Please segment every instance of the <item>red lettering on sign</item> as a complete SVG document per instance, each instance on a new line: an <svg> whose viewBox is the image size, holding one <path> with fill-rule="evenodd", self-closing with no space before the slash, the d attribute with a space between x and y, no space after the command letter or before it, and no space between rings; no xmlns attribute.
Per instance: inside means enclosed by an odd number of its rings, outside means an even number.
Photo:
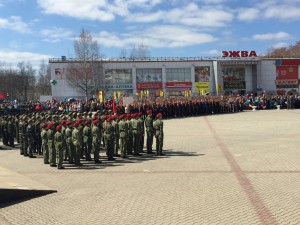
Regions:
<svg viewBox="0 0 300 225"><path fill-rule="evenodd" d="M222 57L228 57L233 58L244 57L242 58L247 57L257 57L257 55L255 51L249 51L251 52L245 51L222 51Z"/></svg>
<svg viewBox="0 0 300 225"><path fill-rule="evenodd" d="M239 51L229 51L230 54L229 57L240 57L239 53L241 52Z"/></svg>
<svg viewBox="0 0 300 225"><path fill-rule="evenodd" d="M248 57L248 51L241 51L241 57Z"/></svg>
<svg viewBox="0 0 300 225"><path fill-rule="evenodd" d="M222 51L222 57L228 57L229 55L230 54L226 51Z"/></svg>
<svg viewBox="0 0 300 225"><path fill-rule="evenodd" d="M249 56L250 57L257 57L257 55L255 51L250 51Z"/></svg>

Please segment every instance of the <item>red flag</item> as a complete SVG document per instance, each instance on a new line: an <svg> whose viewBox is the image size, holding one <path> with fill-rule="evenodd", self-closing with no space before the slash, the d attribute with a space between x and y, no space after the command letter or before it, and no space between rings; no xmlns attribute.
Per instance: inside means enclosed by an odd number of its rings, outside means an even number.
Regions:
<svg viewBox="0 0 300 225"><path fill-rule="evenodd" d="M5 97L0 91L0 99L5 99Z"/></svg>

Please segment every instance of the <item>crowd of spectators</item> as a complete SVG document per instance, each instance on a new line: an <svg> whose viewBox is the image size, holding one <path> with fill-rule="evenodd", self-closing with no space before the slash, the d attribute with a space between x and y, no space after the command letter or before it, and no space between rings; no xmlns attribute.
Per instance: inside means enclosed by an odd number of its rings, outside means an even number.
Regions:
<svg viewBox="0 0 300 225"><path fill-rule="evenodd" d="M154 99L156 100L145 98L136 100L130 104L125 104L120 100L115 101L112 99L108 99L104 102L100 103L95 100L84 101L80 100L72 99L72 101L64 101L60 102L55 100L43 102L20 102L16 101L6 102L0 102L0 115L9 114L25 114L35 112L63 113L76 112L88 112L103 111L104 113L115 114L134 113L141 112L146 116L146 110L150 109L154 111L154 113L162 113L164 118L174 118L201 115L202 114L211 114L235 112L252 109L255 105L257 110L267 110L280 108L281 109L289 109L300 108L300 96L296 95L261 95L251 94L242 96L238 95L224 95L218 96L210 95L195 97L160 98Z"/></svg>

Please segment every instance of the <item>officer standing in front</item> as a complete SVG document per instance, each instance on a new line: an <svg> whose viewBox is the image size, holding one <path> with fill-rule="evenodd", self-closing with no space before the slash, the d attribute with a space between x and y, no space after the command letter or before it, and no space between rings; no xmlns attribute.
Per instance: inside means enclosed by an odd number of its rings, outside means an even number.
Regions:
<svg viewBox="0 0 300 225"><path fill-rule="evenodd" d="M147 141L147 153L150 154L155 154L152 152L153 138L154 132L153 123L152 114L152 110L147 110L147 116L145 120L145 124L147 137L146 143Z"/></svg>
<svg viewBox="0 0 300 225"><path fill-rule="evenodd" d="M158 113L156 117L156 119L153 125L155 130L156 146L156 154L159 156L163 156L164 154L162 153L163 143L164 136L163 131L163 127L162 114L160 113Z"/></svg>

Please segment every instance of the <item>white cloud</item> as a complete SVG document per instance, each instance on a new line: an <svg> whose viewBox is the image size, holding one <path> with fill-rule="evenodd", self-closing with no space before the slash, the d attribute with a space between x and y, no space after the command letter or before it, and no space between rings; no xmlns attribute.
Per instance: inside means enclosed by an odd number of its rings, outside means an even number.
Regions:
<svg viewBox="0 0 300 225"><path fill-rule="evenodd" d="M298 6L279 4L281 5L275 5L268 7L264 13L264 14L266 18L275 18L283 20L295 20L300 19L300 8L298 4Z"/></svg>
<svg viewBox="0 0 300 225"><path fill-rule="evenodd" d="M130 14L129 8L133 8L150 9L155 6L161 3L162 0L117 0L110 1L106 0L62 0L37 0L38 4L45 14L53 14L71 17L74 17L80 19L84 19L104 21L110 21L114 20L116 16L125 16Z"/></svg>
<svg viewBox="0 0 300 225"><path fill-rule="evenodd" d="M54 14L78 18L81 19L86 19L104 21L109 21L113 20L118 16L125 17L126 21L133 22L139 22L141 23L162 21L166 23L189 25L190 26L215 27L219 27L224 26L233 20L233 13L228 10L223 9L214 5L209 6L205 4L201 8L195 3L189 3L182 7L172 8L168 10L161 10L150 12L154 7L164 2L163 0L115 0L111 1L105 0L63 0L65 1L57 0L38 0L38 4L46 14ZM219 3L224 1L214 0L214 3ZM167 3L170 7L170 3Z"/></svg>
<svg viewBox="0 0 300 225"><path fill-rule="evenodd" d="M151 48L172 48L190 46L198 44L208 43L216 41L217 39L211 35L205 34L200 33L195 30L189 29L185 27L167 26L154 26L146 29L118 35L114 33L102 32L94 38L102 45L108 47L117 47L121 48L130 46L142 43L147 46Z"/></svg>
<svg viewBox="0 0 300 225"><path fill-rule="evenodd" d="M266 0L262 1L260 0L256 0L256 4L254 4L254 6L250 8L242 8L237 10L237 18L242 21L248 21L265 19L269 19L288 20L288 21L293 20L299 20L300 18L300 0Z"/></svg>
<svg viewBox="0 0 300 225"><path fill-rule="evenodd" d="M277 43L271 46L272 50L273 49L285 48L289 46L288 43L284 42L280 42L278 43Z"/></svg>
<svg viewBox="0 0 300 225"><path fill-rule="evenodd" d="M48 61L49 58L53 58L53 56L44 54L41 54L29 52L23 52L7 50L1 50L0 48L0 58L5 59L5 62L8 63L16 63L24 61L29 61L32 63L37 62L41 62L39 61L44 60Z"/></svg>
<svg viewBox="0 0 300 225"><path fill-rule="evenodd" d="M239 10L238 8L238 13L237 18L242 21L251 21L256 19L259 18L260 10L259 10L255 8L240 8Z"/></svg>
<svg viewBox="0 0 300 225"><path fill-rule="evenodd" d="M293 37L288 34L289 33L283 32L279 32L277 33L273 33L259 34L253 35L252 39L253 38L255 40L263 41L268 40L280 40L289 39Z"/></svg>
<svg viewBox="0 0 300 225"><path fill-rule="evenodd" d="M69 30L67 30L63 28L55 27L51 27L53 28L46 29L42 29L40 33L46 38L42 39L45 41L54 43L59 42L65 39L71 39L73 35L73 32Z"/></svg>
<svg viewBox="0 0 300 225"><path fill-rule="evenodd" d="M217 56L221 54L221 53L222 52L215 49L211 49L213 50L204 51L200 52L200 55L204 55L204 56L208 55L213 56Z"/></svg>
<svg viewBox="0 0 300 225"><path fill-rule="evenodd" d="M228 0L202 0L203 3L208 4L218 4L226 2Z"/></svg>
<svg viewBox="0 0 300 225"><path fill-rule="evenodd" d="M11 30L23 33L30 33L30 31L29 26L25 23L24 23L20 17L16 16L12 16L8 18L0 18L0 28L8 29Z"/></svg>
<svg viewBox="0 0 300 225"><path fill-rule="evenodd" d="M233 20L233 14L228 11L214 7L205 7L199 8L197 4L191 3L186 6L182 8L174 8L168 11L161 10L153 13L134 13L127 16L126 20L130 22L155 22L162 21L166 23L187 25L188 26L211 27L220 27L225 26Z"/></svg>
<svg viewBox="0 0 300 225"><path fill-rule="evenodd" d="M64 0L63 1L59 0L38 0L38 5L42 8L44 13L49 14L54 14L61 15L83 19L87 19L105 21L112 21L115 17L113 13L107 10L108 5L106 0Z"/></svg>

